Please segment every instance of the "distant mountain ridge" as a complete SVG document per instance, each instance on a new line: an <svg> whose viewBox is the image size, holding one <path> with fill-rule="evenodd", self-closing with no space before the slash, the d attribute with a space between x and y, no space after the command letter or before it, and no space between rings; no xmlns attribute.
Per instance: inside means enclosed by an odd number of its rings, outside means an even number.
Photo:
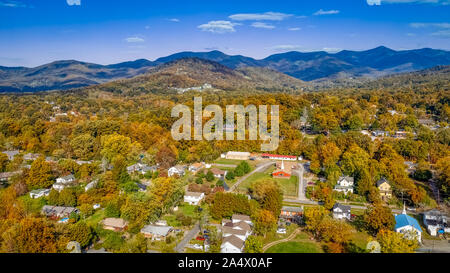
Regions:
<svg viewBox="0 0 450 273"><path fill-rule="evenodd" d="M251 67L268 68L304 81L327 80L333 80L360 77L366 77L370 78L390 75L399 73L419 71L441 65L450 65L450 51L432 49L428 48L398 51L381 46L376 48L364 51L354 51L344 50L337 53L330 53L323 51L303 53L294 51L272 55L260 60L240 55L228 55L220 51L200 52L181 52L152 61L144 59L108 65L102 65L72 60L58 61L33 68L19 67L0 67L0 92L28 92L48 90L62 90L99 84L121 79L130 78L147 73L154 68L174 61L186 58L198 58L216 62L231 69L240 69Z"/></svg>
<svg viewBox="0 0 450 273"><path fill-rule="evenodd" d="M229 90L248 89L266 91L268 90L289 91L301 90L308 85L300 80L274 70L268 68L256 67L243 67L235 69L230 68L217 62L193 57L186 57L181 59L177 59L150 69L147 73L130 79L125 79L114 81L99 85L90 87L92 89L115 93L130 94L172 92L178 92L179 89L183 89L202 86L206 84L211 85L212 89Z"/></svg>

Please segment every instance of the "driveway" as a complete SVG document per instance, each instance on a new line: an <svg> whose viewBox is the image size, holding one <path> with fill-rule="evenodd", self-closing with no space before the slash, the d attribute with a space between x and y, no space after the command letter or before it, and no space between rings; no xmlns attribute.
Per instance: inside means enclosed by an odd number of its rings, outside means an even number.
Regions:
<svg viewBox="0 0 450 273"><path fill-rule="evenodd" d="M300 163L298 164L299 168L298 170L294 170L293 172L297 175L298 179L298 200L305 201L307 201L308 200L305 195L304 175L304 165Z"/></svg>
<svg viewBox="0 0 450 273"><path fill-rule="evenodd" d="M200 232L200 228L199 223L196 223L194 226L187 234L177 246L176 245L175 251L179 253L183 253L185 247L189 242L191 240Z"/></svg>
<svg viewBox="0 0 450 273"><path fill-rule="evenodd" d="M241 183L255 173L259 172L263 172L265 170L269 167L275 164L275 162L266 162L256 167L256 169L242 177L238 179L238 181L231 187L229 191L231 192L237 189Z"/></svg>

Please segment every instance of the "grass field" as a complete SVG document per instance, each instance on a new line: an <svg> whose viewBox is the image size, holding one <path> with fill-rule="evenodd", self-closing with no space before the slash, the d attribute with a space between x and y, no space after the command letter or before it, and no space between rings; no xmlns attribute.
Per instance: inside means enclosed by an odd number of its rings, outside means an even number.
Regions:
<svg viewBox="0 0 450 273"><path fill-rule="evenodd" d="M283 192L285 196L297 196L298 188L298 178L297 176L293 176L289 179L283 179L273 178L271 175L275 167L271 167L264 172L262 173L256 173L252 175L248 178L242 183L240 184L239 189L241 190L245 190L249 188L254 183L258 181L265 180L270 180L275 181L280 185Z"/></svg>
<svg viewBox="0 0 450 273"><path fill-rule="evenodd" d="M321 253L323 252L321 248L318 244L310 242L301 242L291 241L293 242L289 242L281 243L277 245L273 246L266 251L265 253Z"/></svg>

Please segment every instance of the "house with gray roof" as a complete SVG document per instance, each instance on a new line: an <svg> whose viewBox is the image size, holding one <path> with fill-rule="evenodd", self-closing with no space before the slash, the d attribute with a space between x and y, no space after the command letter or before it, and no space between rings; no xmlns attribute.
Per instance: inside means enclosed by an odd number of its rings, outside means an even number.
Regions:
<svg viewBox="0 0 450 273"><path fill-rule="evenodd" d="M351 220L351 207L346 205L343 205L339 203L336 203L333 208L332 210L333 212L333 218L336 219L344 219Z"/></svg>
<svg viewBox="0 0 450 273"><path fill-rule="evenodd" d="M343 192L344 194L353 193L354 189L353 190L354 184L354 179L353 177L345 176L341 176L338 180L334 190L339 192Z"/></svg>
<svg viewBox="0 0 450 273"><path fill-rule="evenodd" d="M151 225L147 225L142 228L140 232L147 238L151 238L153 240L161 240L168 236L169 234L173 229L173 227L169 226Z"/></svg>
<svg viewBox="0 0 450 273"><path fill-rule="evenodd" d="M3 151L2 153L7 155L9 161L12 161L16 155L17 155L21 152L18 150L15 150L11 151Z"/></svg>
<svg viewBox="0 0 450 273"><path fill-rule="evenodd" d="M73 213L79 213L79 211L77 208L71 207L66 207L52 206L46 205L42 208L41 213L51 218L68 218Z"/></svg>
<svg viewBox="0 0 450 273"><path fill-rule="evenodd" d="M30 197L33 199L37 199L42 197L47 196L49 195L51 190L49 189L37 189L39 190L34 190L29 193Z"/></svg>

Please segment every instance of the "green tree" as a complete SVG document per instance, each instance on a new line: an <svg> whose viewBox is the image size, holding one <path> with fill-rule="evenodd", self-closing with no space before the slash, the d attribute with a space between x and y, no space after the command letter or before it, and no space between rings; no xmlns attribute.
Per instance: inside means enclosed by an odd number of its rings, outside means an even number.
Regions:
<svg viewBox="0 0 450 273"><path fill-rule="evenodd" d="M260 237L254 236L249 236L245 242L245 250L244 248L245 253L262 253L263 251L263 242Z"/></svg>
<svg viewBox="0 0 450 273"><path fill-rule="evenodd" d="M410 240L405 238L404 234L399 233L389 230L384 229L379 232L377 236L377 240L380 244L382 253L414 253L419 246L417 240Z"/></svg>
<svg viewBox="0 0 450 273"><path fill-rule="evenodd" d="M380 203L376 203L367 209L363 217L364 221L369 232L375 235L382 229L392 230L395 225L395 218L392 213L391 209L387 206L384 206Z"/></svg>
<svg viewBox="0 0 450 273"><path fill-rule="evenodd" d="M79 243L82 248L83 248L89 245L94 236L92 231L90 227L84 222L78 222L78 223L71 225L69 229L70 239L71 241L75 241Z"/></svg>
<svg viewBox="0 0 450 273"><path fill-rule="evenodd" d="M45 157L42 156L33 162L26 181L28 188L32 190L35 189L47 188L51 186L54 182L54 178L50 164L45 161Z"/></svg>

